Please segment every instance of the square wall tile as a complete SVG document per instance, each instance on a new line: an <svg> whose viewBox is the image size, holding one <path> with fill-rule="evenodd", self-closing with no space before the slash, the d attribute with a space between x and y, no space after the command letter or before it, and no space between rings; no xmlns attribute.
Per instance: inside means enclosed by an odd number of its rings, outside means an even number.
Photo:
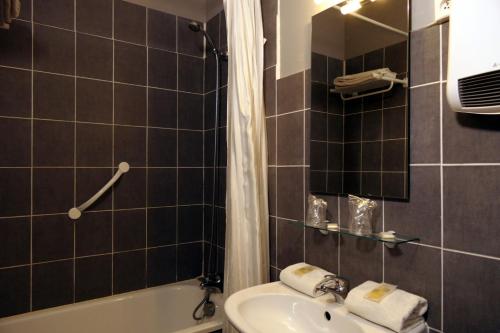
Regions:
<svg viewBox="0 0 500 333"><path fill-rule="evenodd" d="M164 169L156 168L154 169L150 169L148 173L148 207L169 206L176 205L177 201L176 184L177 186L177 172L175 168L166 168Z"/></svg>
<svg viewBox="0 0 500 333"><path fill-rule="evenodd" d="M197 204L203 204L203 168L183 168L178 170L178 204L182 205Z"/></svg>
<svg viewBox="0 0 500 333"><path fill-rule="evenodd" d="M149 85L160 88L171 89L177 89L177 54L170 52L163 51L155 49L149 49L148 69L149 77Z"/></svg>
<svg viewBox="0 0 500 333"><path fill-rule="evenodd" d="M384 65L389 68L393 71L399 74L408 72L408 49L407 51L408 46L407 41L399 43L386 47L384 56L385 58Z"/></svg>
<svg viewBox="0 0 500 333"><path fill-rule="evenodd" d="M147 286L151 287L171 283L176 281L176 246L170 246L166 247L147 249Z"/></svg>
<svg viewBox="0 0 500 333"><path fill-rule="evenodd" d="M74 206L73 196L74 170L71 168L39 168L33 170L33 214L40 214L66 213L68 209Z"/></svg>
<svg viewBox="0 0 500 333"><path fill-rule="evenodd" d="M176 32L176 25L177 17L173 15L156 10L148 9L148 46L151 47L176 52L177 43Z"/></svg>
<svg viewBox="0 0 500 333"><path fill-rule="evenodd" d="M75 71L75 37L73 32L34 24L34 69L49 72L74 75Z"/></svg>
<svg viewBox="0 0 500 333"><path fill-rule="evenodd" d="M174 91L161 90L161 89L148 88L148 92L149 96L148 101L148 126L171 128L177 128L177 93ZM179 96L179 113L183 109L180 104L183 99Z"/></svg>
<svg viewBox="0 0 500 333"><path fill-rule="evenodd" d="M84 258L79 258L75 260L75 301L78 302L103 297L108 296L112 294L112 259L111 255L103 255L105 256L100 256Z"/></svg>
<svg viewBox="0 0 500 333"><path fill-rule="evenodd" d="M146 72L147 68L146 49L145 47L115 41L115 60L114 77L115 81L140 85L146 85ZM120 0L116 0L121 2Z"/></svg>
<svg viewBox="0 0 500 333"><path fill-rule="evenodd" d="M140 209L136 210L114 211L113 234L114 245L113 247L114 251L122 251L140 249L146 247L146 209Z"/></svg>
<svg viewBox="0 0 500 333"><path fill-rule="evenodd" d="M112 123L113 119L113 88L112 83L78 78L76 82L77 87L76 96L76 121L104 123Z"/></svg>
<svg viewBox="0 0 500 333"><path fill-rule="evenodd" d="M383 197L400 199L402 197L406 197L408 189L406 184L408 176L406 172L382 172L382 193Z"/></svg>
<svg viewBox="0 0 500 333"><path fill-rule="evenodd" d="M178 163L178 167L203 167L203 132L199 131L192 131L180 130L178 133L178 150L179 148L178 155L179 158Z"/></svg>
<svg viewBox="0 0 500 333"><path fill-rule="evenodd" d="M178 73L179 76L178 81L178 89L181 91L199 93L203 93L203 68L204 64L203 59L200 58L182 55L179 55L178 64L179 64Z"/></svg>
<svg viewBox="0 0 500 333"><path fill-rule="evenodd" d="M300 224L278 218L276 224L277 222L277 267L283 269L290 265L304 261L304 228Z"/></svg>
<svg viewBox="0 0 500 333"><path fill-rule="evenodd" d="M177 232L176 231L177 224L176 207L167 207L163 208L148 208L147 213L147 246L151 247L175 244Z"/></svg>
<svg viewBox="0 0 500 333"><path fill-rule="evenodd" d="M76 0L76 27L77 31L105 37L112 37L112 22L113 24L112 14L113 0Z"/></svg>
<svg viewBox="0 0 500 333"><path fill-rule="evenodd" d="M196 206L182 206L178 208L179 213L178 228L178 242L181 243L192 242L197 241L201 241L203 237L203 205L198 205Z"/></svg>
<svg viewBox="0 0 500 333"><path fill-rule="evenodd" d="M439 36L440 26L438 25L432 27L412 32L410 41L411 41L410 51L411 63L411 86L432 82L439 80L440 74L440 34Z"/></svg>
<svg viewBox="0 0 500 333"><path fill-rule="evenodd" d="M0 115L4 116L25 117L31 117L31 73L28 71L5 68L0 68L0 76L3 78L0 81ZM0 30L0 37L2 32Z"/></svg>
<svg viewBox="0 0 500 333"><path fill-rule="evenodd" d="M112 225L113 221L111 212L88 212L83 214L81 218L75 222L75 252L76 256L87 256L99 254L110 253L112 250Z"/></svg>
<svg viewBox="0 0 500 333"><path fill-rule="evenodd" d="M382 167L383 171L405 171L407 167L407 154L406 139L401 139L403 140L398 139L398 140L383 141Z"/></svg>
<svg viewBox="0 0 500 333"><path fill-rule="evenodd" d="M421 87L410 90L411 97L410 112L410 155L410 159L411 163L439 163L440 159L440 89L439 84L430 85Z"/></svg>
<svg viewBox="0 0 500 333"><path fill-rule="evenodd" d="M376 282L382 281L382 245L380 243L353 237L346 236L341 238L339 250L341 254L340 261L340 275L348 277L349 279L351 289L368 280L372 280Z"/></svg>
<svg viewBox="0 0 500 333"><path fill-rule="evenodd" d="M140 251L135 251L113 254L113 294L122 293L145 288L146 286L146 254L145 250L138 250Z"/></svg>
<svg viewBox="0 0 500 333"><path fill-rule="evenodd" d="M0 188L0 201L3 203L0 206L0 216L4 217L7 216L17 216L30 214L30 185L31 173L29 168L24 169L18 168L13 169L5 168L0 168L0 182L2 185Z"/></svg>
<svg viewBox="0 0 500 333"><path fill-rule="evenodd" d="M114 84L114 113L114 120L115 124L131 125L142 126L146 126L147 110L147 89L144 87L120 84Z"/></svg>
<svg viewBox="0 0 500 333"><path fill-rule="evenodd" d="M33 123L33 166L55 166L59 167L64 166L74 166L74 124L66 122L36 120Z"/></svg>
<svg viewBox="0 0 500 333"><path fill-rule="evenodd" d="M500 311L500 304L497 300L497 297L500 293L500 285L497 283L500 276L500 265L498 260L494 260L457 253L444 252L443 265L444 272L443 276L444 288L443 293L444 315L444 325L443 330L447 332L461 333L472 332L495 332L500 326L500 317L497 315ZM469 288L468 282L479 277L482 281L474 288Z"/></svg>
<svg viewBox="0 0 500 333"><path fill-rule="evenodd" d="M30 267L27 266L13 268L0 270L0 295L3 295L0 298L0 317L5 317L27 312L30 312Z"/></svg>
<svg viewBox="0 0 500 333"><path fill-rule="evenodd" d="M39 262L71 258L73 257L74 239L74 226L73 224L66 215L54 215L50 216L41 216L33 217L32 230L33 262Z"/></svg>
<svg viewBox="0 0 500 333"><path fill-rule="evenodd" d="M31 69L32 55L32 28L30 22L14 21L9 30L3 29L0 30L0 45L2 45L2 51L0 54L0 65L3 65Z"/></svg>
<svg viewBox="0 0 500 333"><path fill-rule="evenodd" d="M78 33L77 35L76 48L76 72L78 76L88 77L106 80L113 80L113 44L112 40Z"/></svg>
<svg viewBox="0 0 500 333"><path fill-rule="evenodd" d="M69 120L74 120L75 116L75 82L74 78L70 77L40 73L35 72L33 78L33 91L34 117L46 119Z"/></svg>
<svg viewBox="0 0 500 333"><path fill-rule="evenodd" d="M0 156L3 156L0 160L0 166L5 167L28 167L31 163L31 124L30 120L18 119L0 118Z"/></svg>
<svg viewBox="0 0 500 333"><path fill-rule="evenodd" d="M276 67L272 67L264 71L264 99L266 116L276 115Z"/></svg>
<svg viewBox="0 0 500 333"><path fill-rule="evenodd" d="M177 266L177 279L180 281L189 279L197 277L201 274L202 266L202 244L200 241L199 243L183 244L177 246L178 253Z"/></svg>
<svg viewBox="0 0 500 333"><path fill-rule="evenodd" d="M384 49L378 49L365 54L364 55L364 71L366 71L378 69L383 67L384 63Z"/></svg>
<svg viewBox="0 0 500 333"><path fill-rule="evenodd" d="M277 82L277 113L280 114L288 112L300 110L304 109L304 72L300 72L284 78L279 79Z"/></svg>
<svg viewBox="0 0 500 333"><path fill-rule="evenodd" d="M346 74L352 74L359 73L363 71L363 62L364 58L363 55L361 55L346 60L345 67Z"/></svg>
<svg viewBox="0 0 500 333"><path fill-rule="evenodd" d="M280 116L276 118L277 122L277 165L304 165L304 112L295 112L290 114Z"/></svg>
<svg viewBox="0 0 500 333"><path fill-rule="evenodd" d="M428 300L429 308L426 319L427 323L432 327L437 329L441 329L441 250L416 245L408 244L407 245L391 249L385 248L385 282L398 285L398 287L408 292L421 296Z"/></svg>
<svg viewBox="0 0 500 333"><path fill-rule="evenodd" d="M277 60L276 49L277 37L277 27L276 23L277 21L278 1L274 0L268 0L266 1L262 1L262 15L264 35L267 40L266 44L264 46L264 67L267 68L270 66L275 65ZM221 16L223 20L221 23L221 30L225 33L225 19L224 12L222 12ZM225 34L221 33L221 43L227 43Z"/></svg>
<svg viewBox="0 0 500 333"><path fill-rule="evenodd" d="M177 23L178 52L183 54L195 56L203 58L204 54L204 39L203 34L199 33L194 33L189 27L189 25L193 20L187 18L179 17L178 16Z"/></svg>
<svg viewBox="0 0 500 333"><path fill-rule="evenodd" d="M198 94L178 92L178 125L179 129L184 129L203 130L204 113L203 106L203 102L204 96Z"/></svg>
<svg viewBox="0 0 500 333"><path fill-rule="evenodd" d="M73 260L66 260L64 261L60 261L33 265L32 270L32 310L37 310L73 303L73 294L74 290L73 279L73 268L74 264Z"/></svg>
<svg viewBox="0 0 500 333"><path fill-rule="evenodd" d="M150 128L148 132L149 137L148 140L148 166L153 167L177 167L177 130Z"/></svg>
<svg viewBox="0 0 500 333"><path fill-rule="evenodd" d="M276 165L277 150L276 137L276 132L277 128L276 123L277 123L276 119L278 118L274 117L271 117L266 119L267 142L268 160L268 164L271 165Z"/></svg>
<svg viewBox="0 0 500 333"><path fill-rule="evenodd" d="M337 274L338 272L338 254L339 238L338 234L330 233L327 235L323 235L317 230L306 228L305 231L305 261L310 264L324 269L332 273Z"/></svg>
<svg viewBox="0 0 500 333"><path fill-rule="evenodd" d="M440 174L440 170L439 166L420 167L414 166L410 170L409 202L385 200L384 210L385 230L395 230L407 235L417 235L423 244L437 246L441 246L441 215Z"/></svg>
<svg viewBox="0 0 500 333"><path fill-rule="evenodd" d="M114 38L125 41L144 45L146 41L146 8L132 3L120 0L114 0Z"/></svg>
<svg viewBox="0 0 500 333"><path fill-rule="evenodd" d="M141 208L146 206L146 173L145 169L132 169L114 185L114 209L135 208Z"/></svg>
<svg viewBox="0 0 500 333"><path fill-rule="evenodd" d="M131 167L142 167L146 166L146 129L140 127L118 126L114 126L114 156L115 164L125 161L129 163Z"/></svg>
<svg viewBox="0 0 500 333"><path fill-rule="evenodd" d="M406 138L407 128L406 107L396 107L394 108L383 109L383 134L384 140L391 139L399 139Z"/></svg>
<svg viewBox="0 0 500 333"><path fill-rule="evenodd" d="M30 263L30 257L31 249L30 245L31 233L31 228L30 219L26 217L24 218L20 218L0 219L0 267L16 266Z"/></svg>
<svg viewBox="0 0 500 333"><path fill-rule="evenodd" d="M33 0L33 18L35 22L57 27L73 30L74 26L74 0Z"/></svg>
<svg viewBox="0 0 500 333"><path fill-rule="evenodd" d="M451 166L444 168L443 182L444 224L444 247L487 255L500 257L500 249L495 235L500 234L500 224L492 222L498 220L500 216L500 206L495 198L499 198L500 192L500 166Z"/></svg>
<svg viewBox="0 0 500 333"><path fill-rule="evenodd" d="M79 123L76 126L76 165L80 167L110 167L112 163L112 137L113 131L112 126L108 125L85 124Z"/></svg>
<svg viewBox="0 0 500 333"><path fill-rule="evenodd" d="M301 167L281 167L277 169L277 216L290 219L299 220L303 220L304 216L304 194L303 181L304 169Z"/></svg>

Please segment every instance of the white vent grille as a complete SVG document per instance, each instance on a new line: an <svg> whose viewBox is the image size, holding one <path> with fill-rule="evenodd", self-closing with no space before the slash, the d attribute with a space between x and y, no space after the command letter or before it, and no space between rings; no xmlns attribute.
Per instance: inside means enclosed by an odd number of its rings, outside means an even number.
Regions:
<svg viewBox="0 0 500 333"><path fill-rule="evenodd" d="M500 70L495 71L472 76L458 80L460 101L463 107L477 107L500 106Z"/></svg>

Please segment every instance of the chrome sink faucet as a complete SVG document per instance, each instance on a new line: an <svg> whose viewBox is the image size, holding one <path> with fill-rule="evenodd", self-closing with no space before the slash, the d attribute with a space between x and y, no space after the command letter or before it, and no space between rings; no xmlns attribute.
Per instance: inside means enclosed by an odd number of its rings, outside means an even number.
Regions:
<svg viewBox="0 0 500 333"><path fill-rule="evenodd" d="M334 296L337 303L342 304L344 303L344 300L348 293L349 289L349 282L345 279L332 274L333 275L325 275L324 279L321 284L317 288L317 290L327 293L329 293Z"/></svg>

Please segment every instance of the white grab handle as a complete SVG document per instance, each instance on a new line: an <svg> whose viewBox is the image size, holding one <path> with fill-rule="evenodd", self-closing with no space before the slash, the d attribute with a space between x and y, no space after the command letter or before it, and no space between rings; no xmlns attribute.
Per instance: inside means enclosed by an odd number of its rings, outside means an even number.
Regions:
<svg viewBox="0 0 500 333"><path fill-rule="evenodd" d="M74 220L79 219L84 211L103 195L107 191L123 174L128 172L130 168L129 164L126 162L121 162L118 167L118 171L115 174L106 185L100 189L97 193L88 200L79 206L71 208L68 213L69 217Z"/></svg>

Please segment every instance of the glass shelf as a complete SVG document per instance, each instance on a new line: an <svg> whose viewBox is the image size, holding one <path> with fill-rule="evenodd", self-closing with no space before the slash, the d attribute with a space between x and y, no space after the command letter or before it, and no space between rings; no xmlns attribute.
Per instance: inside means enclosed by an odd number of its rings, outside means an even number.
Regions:
<svg viewBox="0 0 500 333"><path fill-rule="evenodd" d="M331 230L324 228L317 227L308 225L301 221L287 221L301 227L311 229L315 229L319 231L325 235L332 233L353 237L375 241L381 242L382 243L389 248L393 248L400 244L411 242L416 242L420 240L419 237L413 236L403 235L399 233L395 233L395 239L384 239L376 234L364 235L359 235L352 233L346 228L341 228L338 230Z"/></svg>

